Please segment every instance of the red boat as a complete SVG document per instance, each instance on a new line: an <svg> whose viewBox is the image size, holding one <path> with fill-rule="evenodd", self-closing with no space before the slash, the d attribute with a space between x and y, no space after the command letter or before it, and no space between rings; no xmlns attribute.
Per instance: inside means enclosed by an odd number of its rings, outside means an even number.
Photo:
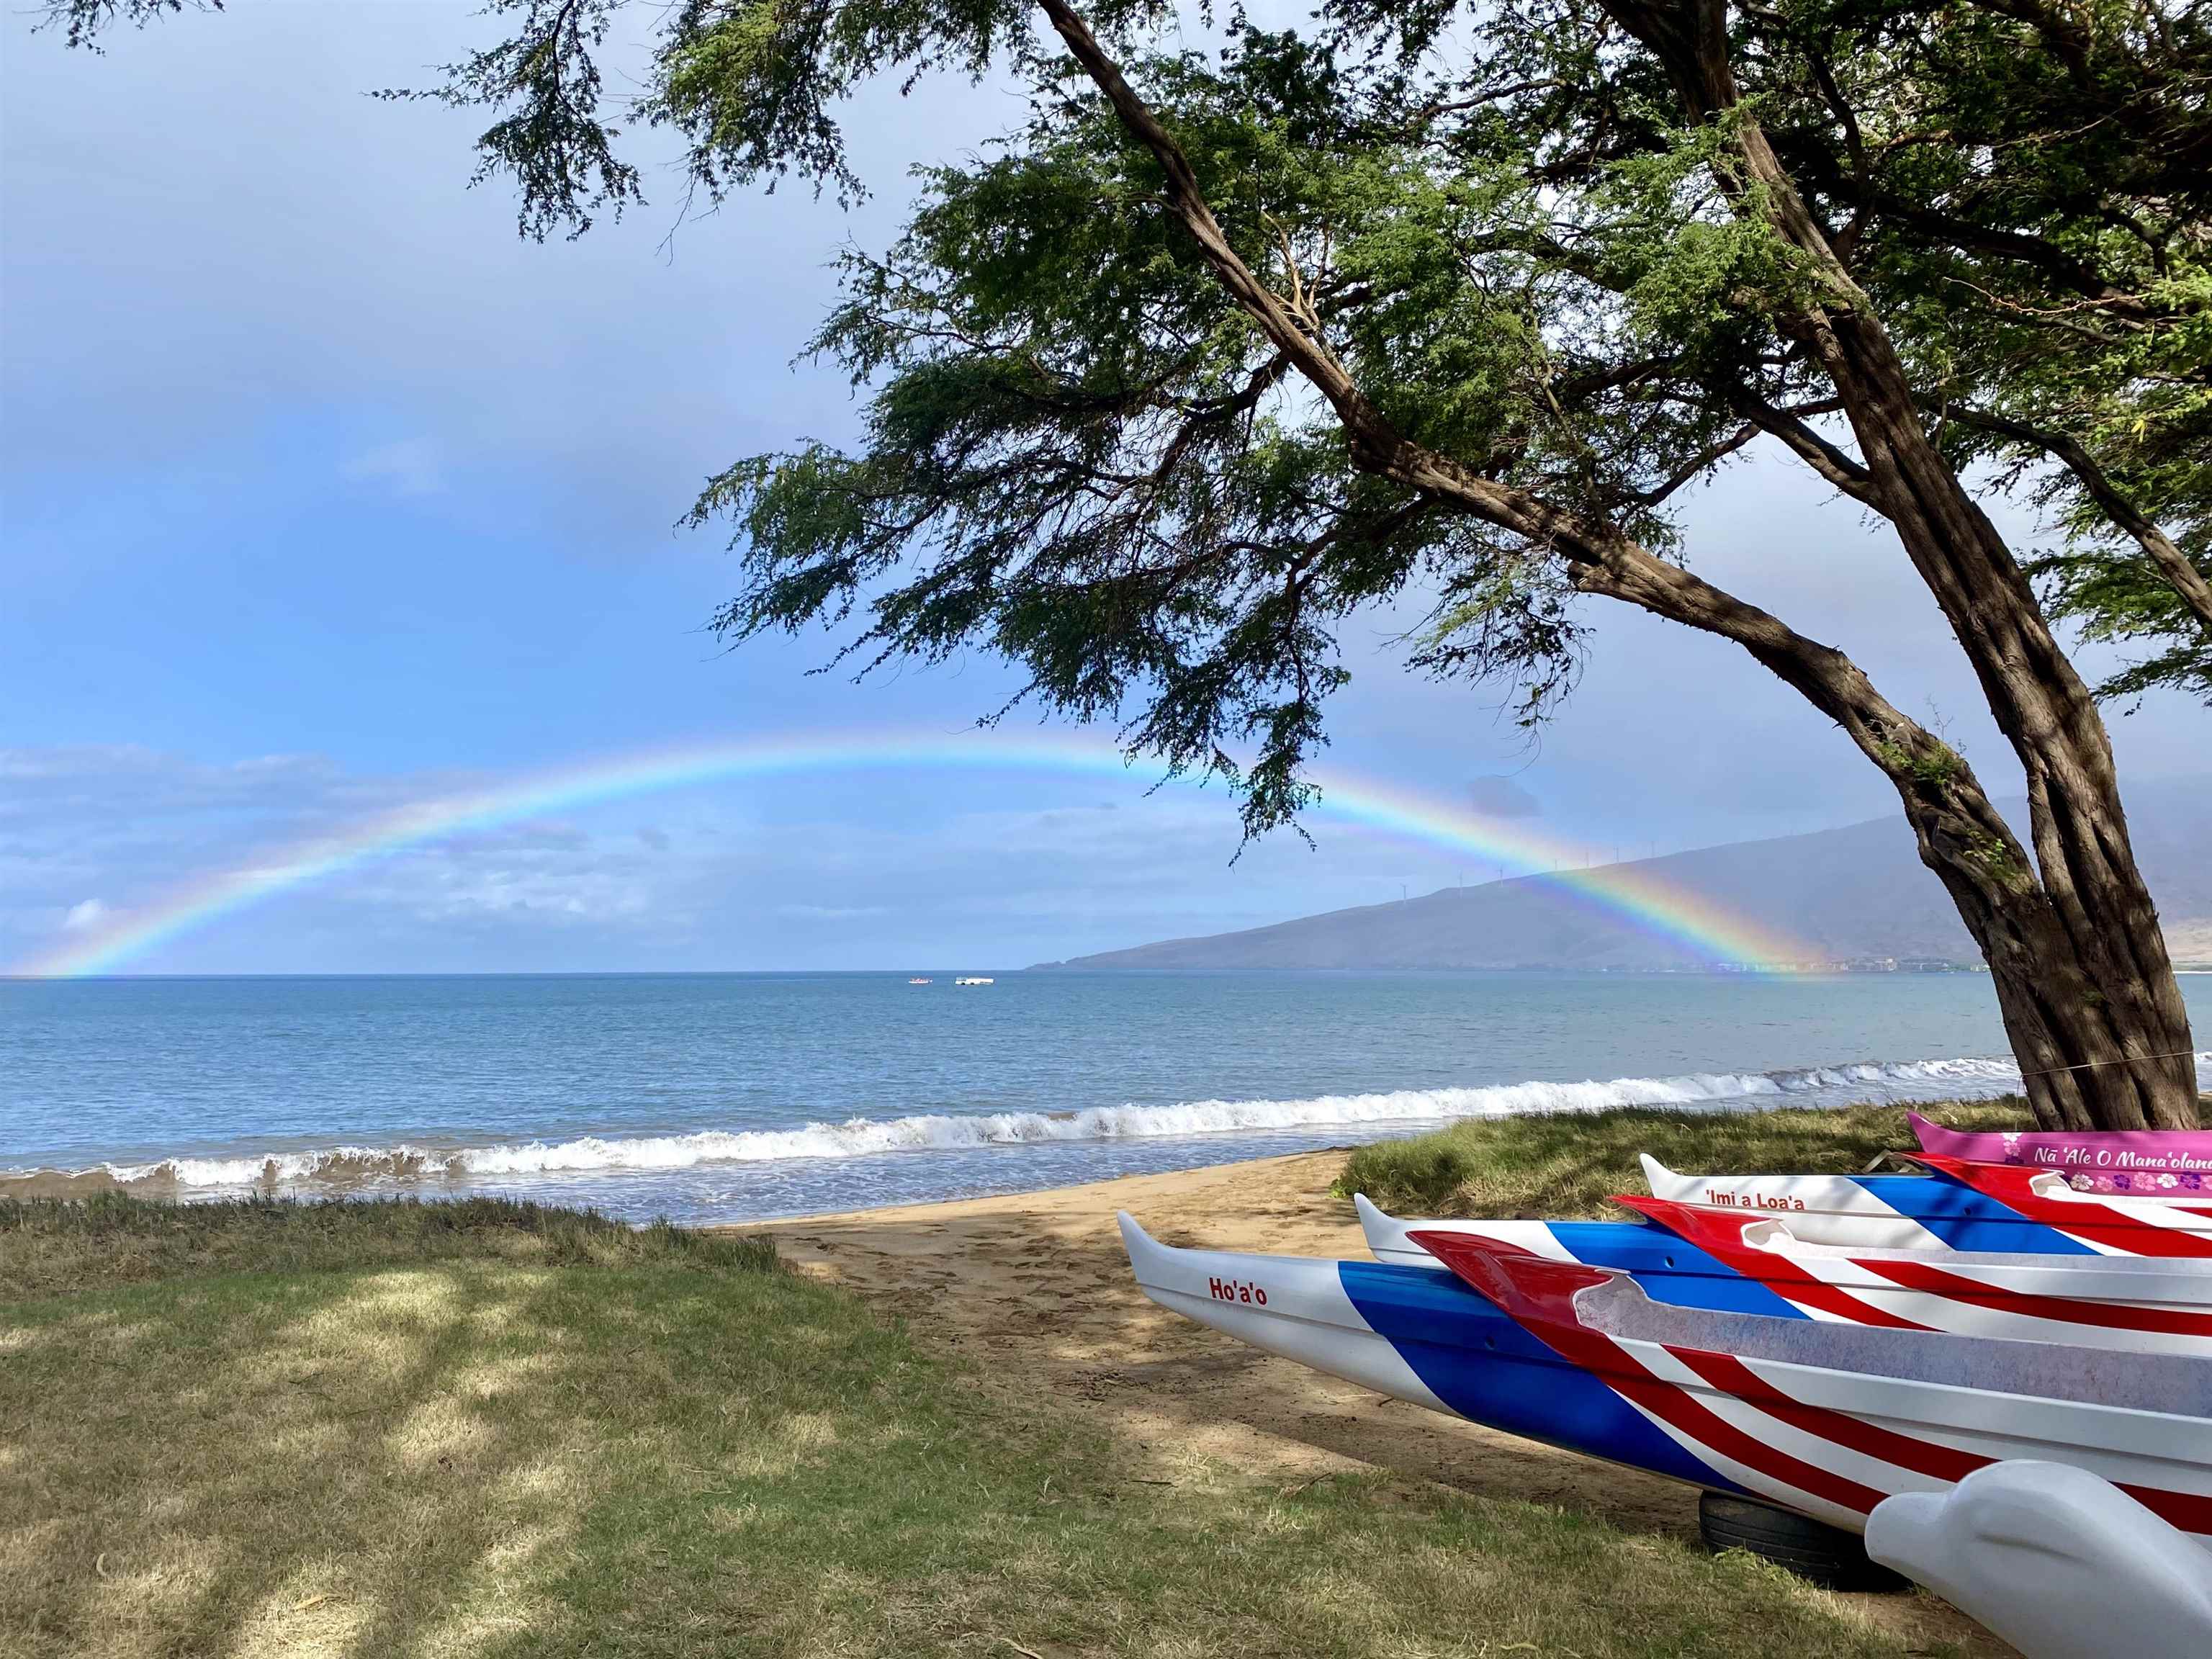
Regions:
<svg viewBox="0 0 2212 1659"><path fill-rule="evenodd" d="M2063 1255L1869 1249L1819 1244L1796 1237L1786 1221L1647 1198L1622 1196L1614 1200L1635 1209L1691 1246L1764 1286L1814 1319L2021 1340L2070 1343L2135 1352L2212 1356L2212 1272L2195 1259L2094 1255Z"/></svg>
<svg viewBox="0 0 2212 1659"><path fill-rule="evenodd" d="M2212 1197L2175 1186L2172 1196L2143 1197L2075 1190L2061 1173L2016 1165L1984 1164L1923 1152L1912 1160L1947 1179L2103 1254L2212 1259Z"/></svg>

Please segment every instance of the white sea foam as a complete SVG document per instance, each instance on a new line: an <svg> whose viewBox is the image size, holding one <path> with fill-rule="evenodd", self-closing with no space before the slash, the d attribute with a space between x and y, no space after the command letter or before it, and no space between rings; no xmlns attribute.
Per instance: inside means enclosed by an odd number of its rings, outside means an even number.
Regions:
<svg viewBox="0 0 2212 1659"><path fill-rule="evenodd" d="M1652 1105L1717 1109L1789 1102L1807 1105L1862 1099L1898 1100L1998 1093L2019 1087L2021 1073L2008 1060L1960 1058L1799 1070L1504 1085L1280 1099L1208 1100L1050 1113L1027 1111L975 1115L925 1115L811 1124L798 1127L624 1138L591 1137L470 1147L353 1146L222 1158L177 1158L145 1164L103 1166L114 1180L203 1188L289 1182L547 1175L600 1170L666 1171L704 1164L845 1158L907 1152L952 1151L1048 1143L1290 1132L1340 1127L1353 1130L1407 1128L1459 1119Z"/></svg>

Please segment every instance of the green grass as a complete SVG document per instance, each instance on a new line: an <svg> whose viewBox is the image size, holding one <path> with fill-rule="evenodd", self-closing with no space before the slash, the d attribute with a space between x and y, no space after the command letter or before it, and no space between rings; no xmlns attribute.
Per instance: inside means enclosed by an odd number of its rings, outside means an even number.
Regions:
<svg viewBox="0 0 2212 1659"><path fill-rule="evenodd" d="M1438 1217L1560 1218L1605 1215L1611 1194L1645 1191L1637 1155L1647 1152L1684 1173L1777 1170L1847 1173L1863 1171L1884 1153L1914 1145L1902 1108L1862 1106L1832 1109L1782 1109L1754 1113L1644 1109L1465 1121L1432 1133L1362 1147L1351 1154L1333 1189L1344 1198L1360 1192L1386 1211ZM1915 1109L1954 1127L1978 1130L2032 1128L2025 1100L2017 1097L1984 1103L1957 1103Z"/></svg>
<svg viewBox="0 0 2212 1659"><path fill-rule="evenodd" d="M774 1267L774 1241L763 1236L702 1234L659 1224L640 1230L592 1212L486 1198L447 1202L299 1202L266 1199L173 1206L106 1193L81 1200L0 1200L0 1300L27 1301L111 1285L214 1273L348 1268L470 1258L554 1265L621 1265L661 1261L743 1269Z"/></svg>
<svg viewBox="0 0 2212 1659"><path fill-rule="evenodd" d="M1875 1656L1902 1649L1866 1611L1742 1558L1717 1558L1533 1504L1475 1500L1401 1474L1333 1478L1290 1489L1193 1461L1171 1487L1152 1483L1075 1403L984 1387L845 1293L779 1270L764 1248L514 1206L242 1205L179 1209L106 1199L0 1209L0 1625L9 1656Z"/></svg>

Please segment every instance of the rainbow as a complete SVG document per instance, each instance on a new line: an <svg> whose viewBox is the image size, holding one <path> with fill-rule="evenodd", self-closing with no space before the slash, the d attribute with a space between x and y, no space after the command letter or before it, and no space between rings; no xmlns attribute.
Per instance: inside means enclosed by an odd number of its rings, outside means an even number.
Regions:
<svg viewBox="0 0 2212 1659"><path fill-rule="evenodd" d="M398 851L604 802L711 782L823 771L961 768L1126 775L1131 763L1105 741L972 728L958 734L910 731L814 733L688 744L586 762L406 805L332 834L185 884L158 902L72 936L14 970L33 977L111 974L151 950L250 906ZM1567 895L1685 945L1705 961L1770 968L1806 963L1820 951L1634 865L1577 868L1593 861L1590 849L1370 780L1325 769L1316 773L1321 815L1540 878Z"/></svg>

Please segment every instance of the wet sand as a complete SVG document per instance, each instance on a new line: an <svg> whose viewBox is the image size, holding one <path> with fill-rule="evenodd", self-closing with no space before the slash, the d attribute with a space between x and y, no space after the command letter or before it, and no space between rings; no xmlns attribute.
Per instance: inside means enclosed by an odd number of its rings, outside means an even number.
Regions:
<svg viewBox="0 0 2212 1659"><path fill-rule="evenodd" d="M762 1224L795 1267L846 1285L906 1321L917 1339L974 1360L987 1388L1077 1400L1166 1481L1200 1461L1218 1460L1289 1484L1356 1468L1378 1468L1483 1496L1524 1499L1594 1514L1626 1530L1695 1537L1695 1493L1673 1482L1496 1433L1321 1375L1169 1314L1146 1301L1133 1283L1114 1220L1124 1207L1166 1243L1361 1260L1367 1255L1350 1203L1328 1195L1344 1154L1334 1150L1050 1190ZM1948 1609L1919 1596L1852 1597L1898 1635L1903 1651L1967 1639L1976 1655L2008 1652Z"/></svg>

